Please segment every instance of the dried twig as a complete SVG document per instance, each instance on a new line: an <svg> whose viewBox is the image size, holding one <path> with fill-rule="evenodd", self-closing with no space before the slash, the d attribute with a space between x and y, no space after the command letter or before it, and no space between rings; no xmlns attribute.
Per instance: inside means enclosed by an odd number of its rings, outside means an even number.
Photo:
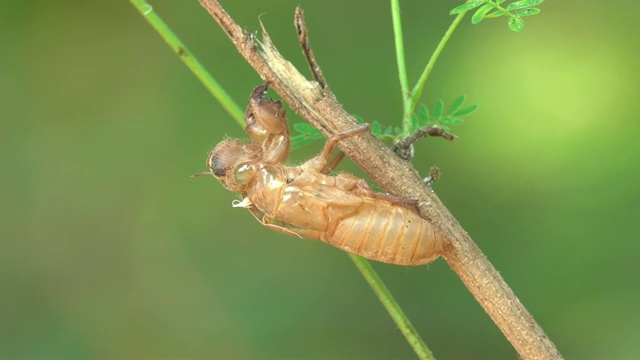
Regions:
<svg viewBox="0 0 640 360"><path fill-rule="evenodd" d="M417 132L412 135L400 141L393 146L392 149L398 156L406 160L410 160L413 156L413 143L417 141L423 137L441 137L447 140L453 141L457 140L457 136L447 132L443 128L436 126L427 126L417 131Z"/></svg>
<svg viewBox="0 0 640 360"><path fill-rule="evenodd" d="M299 42L303 51L303 54L310 68L314 80L317 81L321 88L325 88L327 86L327 82L319 66L311 48L308 36L308 32L304 15L304 11L299 7L297 7L295 12L294 21L294 25L298 34Z"/></svg>
<svg viewBox="0 0 640 360"><path fill-rule="evenodd" d="M492 265L433 192L426 185L409 163L396 156L388 147L371 135L350 138L342 142L340 148L374 180L391 194L402 197L419 199L421 215L433 223L447 239L442 255L477 300L497 325L523 359L561 359L559 352ZM263 26L263 40L258 44L256 39L237 25L216 0L199 0L230 38L240 53L265 81L269 81L274 89L289 105L296 112L327 136L357 127L357 121L344 110L331 92L317 82L307 80L276 49Z"/></svg>

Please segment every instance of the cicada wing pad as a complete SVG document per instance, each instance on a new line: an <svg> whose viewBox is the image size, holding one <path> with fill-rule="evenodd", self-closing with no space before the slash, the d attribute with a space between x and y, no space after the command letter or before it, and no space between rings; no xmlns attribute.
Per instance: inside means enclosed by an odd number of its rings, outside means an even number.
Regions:
<svg viewBox="0 0 640 360"><path fill-rule="evenodd" d="M266 215L261 211L254 207L249 208L252 215L263 225L268 228L273 230L287 235L291 235L306 239L320 239L322 232L315 230L302 228L273 218Z"/></svg>

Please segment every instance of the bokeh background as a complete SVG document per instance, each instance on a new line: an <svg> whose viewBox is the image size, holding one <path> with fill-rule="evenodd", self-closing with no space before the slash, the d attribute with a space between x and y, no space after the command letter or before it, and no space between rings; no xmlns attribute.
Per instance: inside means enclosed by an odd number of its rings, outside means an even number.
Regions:
<svg viewBox="0 0 640 360"><path fill-rule="evenodd" d="M127 1L4 1L0 1L0 222L0 357L78 357L335 358L414 358L412 350L345 254L324 244L280 235L261 227L247 211L229 206L236 197L210 178L189 179L189 175L203 171L207 152L226 135L244 137L243 132ZM567 358L640 358L639 265L640 95L638 1L620 1L608 7L597 1L545 1L542 14L527 19L524 33L511 33L504 19L492 19L473 27L466 18L443 53L425 89L424 101L432 107L437 97L449 102L462 93L481 108L455 131L461 138L454 144L437 139L420 142L414 164L423 175L435 164L444 174L434 188ZM249 31L257 31L259 15L284 55L306 72L292 25L293 10L299 3L306 11L312 45L332 89L348 111L386 125L399 124L401 109L388 0L223 1L230 14ZM375 263L375 267L437 357L441 359L474 358L516 358L515 352L443 260L425 267L409 268ZM151 4L243 108L249 93L260 80L197 1L155 0ZM452 18L447 11L462 1L406 1L401 1L409 76L413 84ZM293 153L293 163L302 161L320 148L320 142ZM347 163L341 170L359 172ZM290 110L290 121L300 121Z"/></svg>

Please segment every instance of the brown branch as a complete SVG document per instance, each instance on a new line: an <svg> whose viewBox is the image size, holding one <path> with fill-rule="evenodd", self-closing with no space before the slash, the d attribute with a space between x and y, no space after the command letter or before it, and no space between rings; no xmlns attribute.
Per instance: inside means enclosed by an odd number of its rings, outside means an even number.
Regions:
<svg viewBox="0 0 640 360"><path fill-rule="evenodd" d="M402 197L419 199L421 215L435 225L447 239L442 255L523 359L562 359L561 355L500 275L431 189L425 186L421 178L408 162L401 159L380 141L368 134L343 141L340 148L374 180L391 194ZM263 38L260 42L235 23L216 0L199 0L227 34L240 53L265 81L269 81L273 89L300 115L327 136L357 127L357 121L345 111L327 87L323 87L314 81L309 81L280 54L263 26Z"/></svg>

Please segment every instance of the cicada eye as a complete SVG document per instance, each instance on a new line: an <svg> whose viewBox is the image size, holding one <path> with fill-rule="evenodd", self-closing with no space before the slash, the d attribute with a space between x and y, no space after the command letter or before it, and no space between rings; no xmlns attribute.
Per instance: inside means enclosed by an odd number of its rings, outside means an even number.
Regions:
<svg viewBox="0 0 640 360"><path fill-rule="evenodd" d="M213 175L218 178L223 177L227 175L227 171L237 164L241 160L243 145L234 139L226 139L215 147L210 154L207 160L207 165L211 170Z"/></svg>
<svg viewBox="0 0 640 360"><path fill-rule="evenodd" d="M220 157L220 152L212 151L207 160L207 165L211 170L212 175L217 178L221 178L225 177L229 168L229 164L225 164L225 162Z"/></svg>
<svg viewBox="0 0 640 360"><path fill-rule="evenodd" d="M208 165L214 177L219 178L225 177L227 173L227 167L223 164L218 161L217 160L214 156L210 156L210 158L208 162Z"/></svg>
<svg viewBox="0 0 640 360"><path fill-rule="evenodd" d="M212 172L213 176L217 178L222 178L226 176L226 169L213 169Z"/></svg>

